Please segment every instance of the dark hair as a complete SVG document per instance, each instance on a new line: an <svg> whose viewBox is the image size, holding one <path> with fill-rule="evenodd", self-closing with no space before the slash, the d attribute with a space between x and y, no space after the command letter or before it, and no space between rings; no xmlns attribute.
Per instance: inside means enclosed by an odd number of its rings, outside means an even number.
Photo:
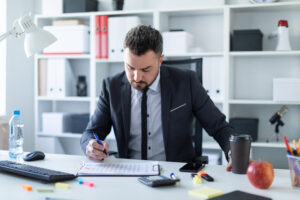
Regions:
<svg viewBox="0 0 300 200"><path fill-rule="evenodd" d="M150 26L143 25L139 25L131 29L126 35L124 43L124 49L129 48L132 53L139 56L145 54L148 50L152 50L153 51L159 56L161 56L163 47L163 42L162 37L159 31L155 29Z"/></svg>

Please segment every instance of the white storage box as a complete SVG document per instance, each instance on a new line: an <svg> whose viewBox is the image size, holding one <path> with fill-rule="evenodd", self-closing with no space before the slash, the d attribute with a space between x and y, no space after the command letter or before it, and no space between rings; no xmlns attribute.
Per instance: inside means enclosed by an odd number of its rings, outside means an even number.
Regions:
<svg viewBox="0 0 300 200"><path fill-rule="evenodd" d="M89 37L89 27L85 25L76 25L72 26L68 25L70 26L44 26L44 29L52 33L53 35L57 37L57 41L48 47L43 50L44 54L80 54L89 53L90 46Z"/></svg>
<svg viewBox="0 0 300 200"><path fill-rule="evenodd" d="M169 32L163 32L162 36L163 36L164 49L163 50L164 54L182 54L187 53L192 51L194 39L192 35L189 33L185 31L174 31Z"/></svg>
<svg viewBox="0 0 300 200"><path fill-rule="evenodd" d="M41 5L42 9L42 14L45 15L58 15L63 13L63 0L42 0L42 7Z"/></svg>
<svg viewBox="0 0 300 200"><path fill-rule="evenodd" d="M300 79L294 78L276 78L274 79L273 80L273 100L276 101L300 101Z"/></svg>
<svg viewBox="0 0 300 200"><path fill-rule="evenodd" d="M49 112L50 113L42 113L42 132L46 134L60 134L65 132L69 132L71 127L70 128L71 124L70 115L66 113L62 113L54 112L53 113Z"/></svg>

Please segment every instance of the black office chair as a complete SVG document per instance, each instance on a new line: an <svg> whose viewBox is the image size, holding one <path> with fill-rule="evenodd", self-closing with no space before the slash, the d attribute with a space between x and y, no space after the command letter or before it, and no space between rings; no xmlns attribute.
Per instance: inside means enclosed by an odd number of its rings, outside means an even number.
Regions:
<svg viewBox="0 0 300 200"><path fill-rule="evenodd" d="M191 70L196 71L196 72L201 83L202 85L202 58L195 58L193 59L171 60L169 60L163 61L161 68L162 67L166 66L170 67L174 67L182 69L187 69ZM196 160L200 159L202 155L202 136L203 128L202 128L200 123L197 121L195 117L194 117L191 129L194 148L196 155Z"/></svg>

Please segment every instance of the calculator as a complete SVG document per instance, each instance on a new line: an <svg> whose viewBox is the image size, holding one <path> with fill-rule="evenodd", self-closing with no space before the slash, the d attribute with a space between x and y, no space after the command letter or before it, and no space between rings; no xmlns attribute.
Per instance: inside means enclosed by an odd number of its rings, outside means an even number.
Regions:
<svg viewBox="0 0 300 200"><path fill-rule="evenodd" d="M157 187L164 186L173 185L177 184L175 183L180 181L180 179L171 179L167 177L161 175L159 176L146 176L138 178L139 181L144 184L151 187Z"/></svg>

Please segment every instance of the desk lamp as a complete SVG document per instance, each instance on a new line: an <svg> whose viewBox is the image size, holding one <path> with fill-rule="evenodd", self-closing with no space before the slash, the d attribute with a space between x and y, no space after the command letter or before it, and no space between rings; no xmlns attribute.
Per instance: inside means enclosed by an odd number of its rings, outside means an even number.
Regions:
<svg viewBox="0 0 300 200"><path fill-rule="evenodd" d="M27 14L22 16L18 19L14 21L12 29L0 36L0 42L6 38L11 35L15 36L16 38L20 37L25 32L24 48L26 56L29 57L53 43L57 40L55 36L54 36L50 33L49 32L39 28L35 25L30 15L31 14ZM22 30L20 31L17 30L17 25L19 25Z"/></svg>

